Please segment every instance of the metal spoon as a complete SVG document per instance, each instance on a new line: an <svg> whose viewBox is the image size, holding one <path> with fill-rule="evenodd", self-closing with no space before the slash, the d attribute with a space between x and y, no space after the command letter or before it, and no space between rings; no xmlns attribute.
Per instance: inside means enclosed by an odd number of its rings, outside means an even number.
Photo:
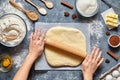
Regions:
<svg viewBox="0 0 120 80"><path fill-rule="evenodd" d="M52 9L54 6L52 2L50 1L42 0L40 1L44 2L47 8Z"/></svg>
<svg viewBox="0 0 120 80"><path fill-rule="evenodd" d="M21 7L16 3L15 4L14 0L9 0L9 3L24 13L25 13L28 18L33 21L37 21L39 17L38 18L38 14L33 11L29 10L26 10Z"/></svg>
<svg viewBox="0 0 120 80"><path fill-rule="evenodd" d="M34 3L29 0L24 0L30 4L38 10L40 14L44 15L48 14L47 13L46 9L40 6L35 5Z"/></svg>

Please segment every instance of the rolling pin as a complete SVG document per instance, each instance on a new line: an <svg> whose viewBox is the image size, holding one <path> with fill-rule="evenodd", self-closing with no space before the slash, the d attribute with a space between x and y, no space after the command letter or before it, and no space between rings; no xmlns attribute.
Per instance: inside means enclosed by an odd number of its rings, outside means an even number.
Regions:
<svg viewBox="0 0 120 80"><path fill-rule="evenodd" d="M86 56L86 52L85 52L82 50L77 49L72 47L68 45L66 45L62 43L59 41L58 41L51 39L46 39L45 45L47 45L60 49L70 53L74 55L81 56L79 57L85 58Z"/></svg>

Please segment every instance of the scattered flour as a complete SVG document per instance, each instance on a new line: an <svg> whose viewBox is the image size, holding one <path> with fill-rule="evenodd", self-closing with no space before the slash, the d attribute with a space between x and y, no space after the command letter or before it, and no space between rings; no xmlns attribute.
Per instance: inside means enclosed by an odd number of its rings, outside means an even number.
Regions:
<svg viewBox="0 0 120 80"><path fill-rule="evenodd" d="M33 29L33 26L31 21L27 18L25 14L14 7L10 4L9 5L9 0L5 1L0 5L1 8L1 6L5 8L2 8L0 11L3 11L1 12L0 13L0 15L3 14L11 13L16 14L22 17L26 23L27 25L27 30L29 31ZM24 4L18 3L20 6L24 8L23 5Z"/></svg>
<svg viewBox="0 0 120 80"><path fill-rule="evenodd" d="M16 68L19 68L21 65L22 60L20 56L15 56L17 57L13 57L14 64L16 65Z"/></svg>
<svg viewBox="0 0 120 80"><path fill-rule="evenodd" d="M14 64L16 68L19 68L21 66L25 58L23 58L28 54L26 54L27 53L27 50L23 49L20 53L16 53L16 54L19 54L16 56L13 57ZM19 55L20 54L20 55Z"/></svg>
<svg viewBox="0 0 120 80"><path fill-rule="evenodd" d="M5 2L4 0L2 4L0 4L0 16L5 15L3 14L11 13L16 14L22 17L26 23L27 27L27 31L29 32L29 31L33 30L33 26L31 21L27 18L25 14L20 11L12 6L13 5L9 4L9 0L5 0ZM21 52L15 54L17 54L17 55L13 57L13 60L16 68L20 67L23 61L24 61L24 57L25 57L27 53L26 52L24 48ZM19 3L19 5L23 7L22 5L24 5ZM18 1L20 0L16 0L14 1ZM2 8L3 7L5 8ZM28 38L28 37L27 36L27 38Z"/></svg>
<svg viewBox="0 0 120 80"><path fill-rule="evenodd" d="M92 23L90 23L89 22L88 27L89 32L90 30L91 36L95 36L96 37L91 37L92 40L90 41L92 41L91 44L92 47L99 47L100 45L100 40L102 36L103 38L103 33L104 25L100 22L102 21L96 21L98 20L94 21L93 19Z"/></svg>

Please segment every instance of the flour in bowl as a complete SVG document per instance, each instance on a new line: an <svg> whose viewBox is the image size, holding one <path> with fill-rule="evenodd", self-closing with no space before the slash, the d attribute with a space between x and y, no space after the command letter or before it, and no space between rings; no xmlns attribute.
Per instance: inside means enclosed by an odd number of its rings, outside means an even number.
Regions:
<svg viewBox="0 0 120 80"><path fill-rule="evenodd" d="M13 46L18 44L22 41L25 36L26 32L26 26L24 22L22 21L23 20L18 17L19 16L12 15L7 15L3 17L0 21L0 42L5 45L9 45L7 46L11 45L10 46L12 45Z"/></svg>

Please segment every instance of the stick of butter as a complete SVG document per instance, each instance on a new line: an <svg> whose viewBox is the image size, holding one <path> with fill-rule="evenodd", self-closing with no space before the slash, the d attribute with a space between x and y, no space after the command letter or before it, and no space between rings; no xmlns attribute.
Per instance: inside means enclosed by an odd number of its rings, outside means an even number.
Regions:
<svg viewBox="0 0 120 80"><path fill-rule="evenodd" d="M112 13L110 13L106 16L108 17L116 19L118 19L118 14Z"/></svg>
<svg viewBox="0 0 120 80"><path fill-rule="evenodd" d="M118 27L118 14L112 13L108 13L106 16L106 23L107 25L113 27L111 28Z"/></svg>
<svg viewBox="0 0 120 80"><path fill-rule="evenodd" d="M113 18L107 17L106 22L116 23L117 25L118 21L118 20Z"/></svg>

